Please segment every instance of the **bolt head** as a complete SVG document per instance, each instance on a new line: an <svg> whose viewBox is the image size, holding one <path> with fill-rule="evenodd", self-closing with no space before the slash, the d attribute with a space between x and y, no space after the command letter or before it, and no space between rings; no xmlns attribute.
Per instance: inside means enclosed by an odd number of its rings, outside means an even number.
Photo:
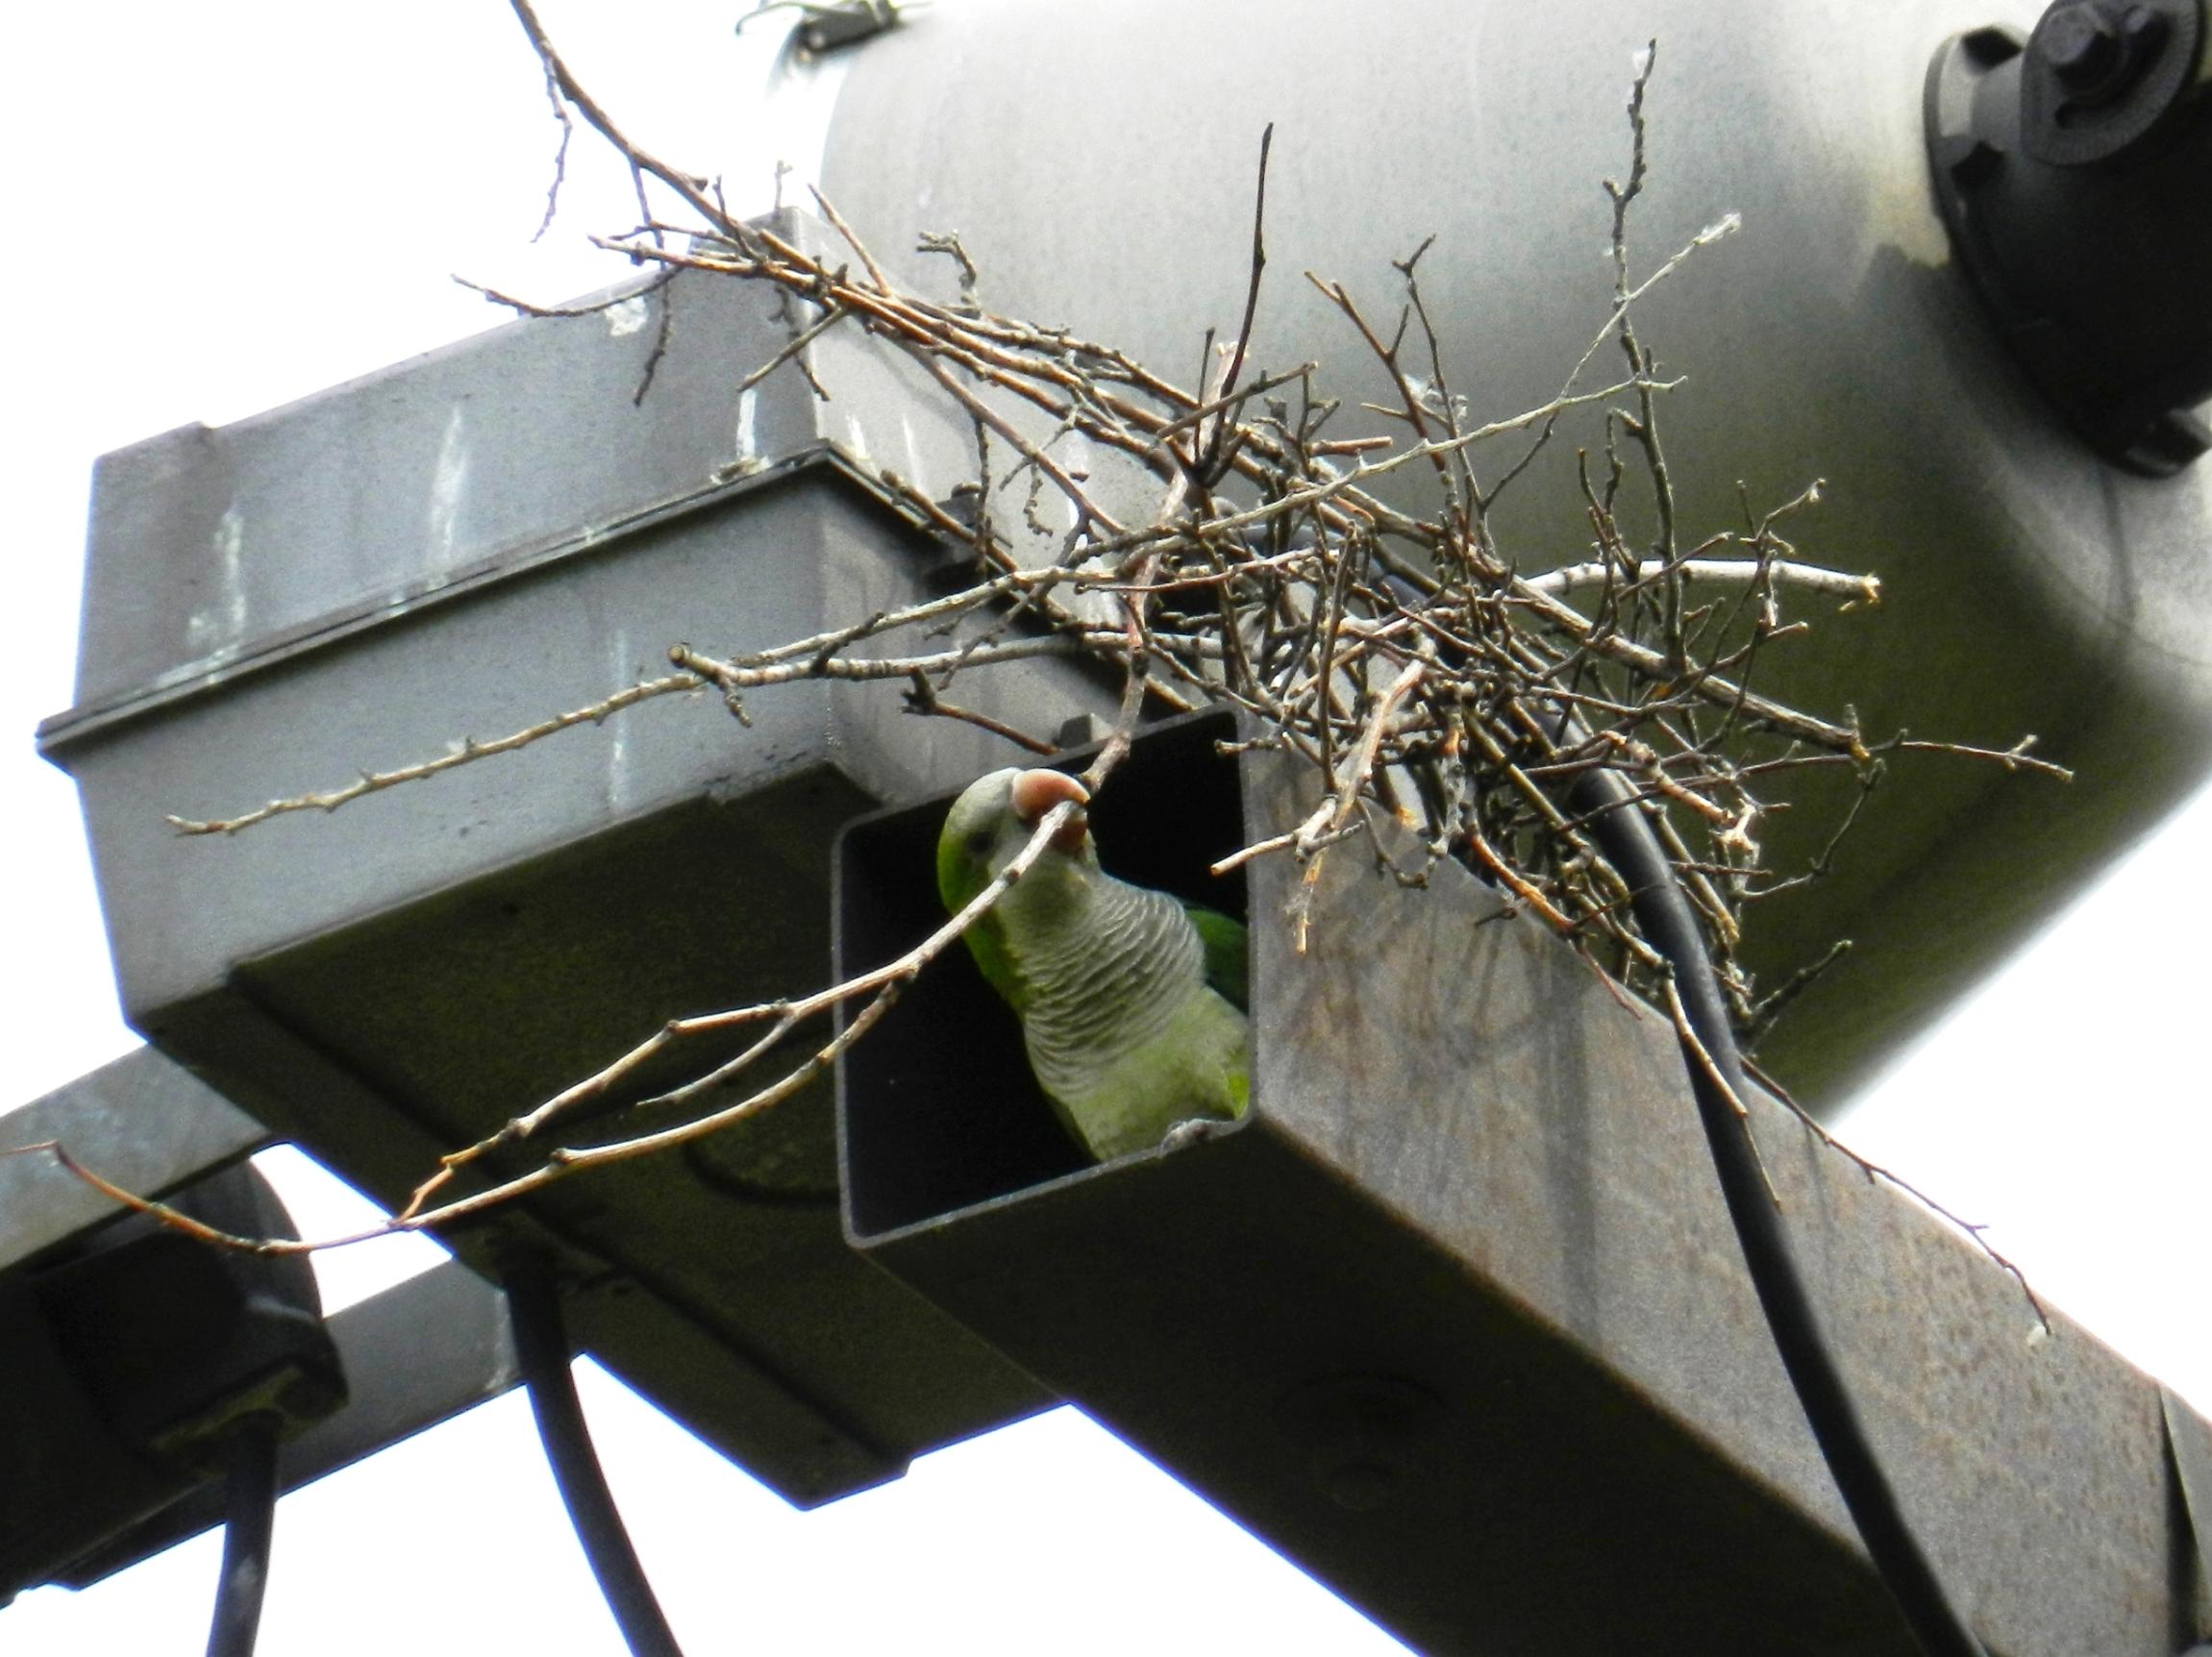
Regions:
<svg viewBox="0 0 2212 1657"><path fill-rule="evenodd" d="M2138 5L2129 9L2121 19L2120 32L2130 61L2160 48L2170 28L2170 17L2150 6Z"/></svg>
<svg viewBox="0 0 2212 1657"><path fill-rule="evenodd" d="M2045 16L2035 35L2034 49L2063 85L2084 90L2103 81L2119 64L2122 45L2112 23L2097 5L2085 2L2053 10Z"/></svg>

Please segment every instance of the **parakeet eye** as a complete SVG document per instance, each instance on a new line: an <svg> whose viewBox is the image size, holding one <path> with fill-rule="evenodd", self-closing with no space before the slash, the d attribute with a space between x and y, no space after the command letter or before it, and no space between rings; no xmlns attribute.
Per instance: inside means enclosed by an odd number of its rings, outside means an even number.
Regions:
<svg viewBox="0 0 2212 1657"><path fill-rule="evenodd" d="M994 836L988 828L981 828L968 833L964 843L966 852L972 857L980 859L985 856L991 849Z"/></svg>

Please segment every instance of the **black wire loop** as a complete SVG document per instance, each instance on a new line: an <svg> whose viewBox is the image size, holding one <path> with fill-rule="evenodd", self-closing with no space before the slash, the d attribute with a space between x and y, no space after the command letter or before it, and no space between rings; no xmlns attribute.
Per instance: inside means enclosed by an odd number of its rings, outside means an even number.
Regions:
<svg viewBox="0 0 2212 1657"><path fill-rule="evenodd" d="M258 1411L231 1426L225 1442L225 1522L224 1545L207 1648L208 1657L253 1657L268 1573L278 1485L278 1419Z"/></svg>
<svg viewBox="0 0 2212 1657"><path fill-rule="evenodd" d="M507 1262L503 1276L519 1363L546 1455L565 1506L601 1591L634 1657L682 1657L681 1649L652 1589L606 1481L584 1417L571 1372L571 1352L557 1288L542 1259L525 1254Z"/></svg>
<svg viewBox="0 0 2212 1657"><path fill-rule="evenodd" d="M1642 934L1672 967L1675 988L1704 1058L1684 1045L1690 1082L1729 1215L1777 1349L1827 1463L1877 1572L1922 1649L1931 1657L1987 1657L1947 1593L1912 1530L1865 1430L1817 1317L1766 1184L1750 1129L1728 1096L1747 1097L1751 1087L1740 1063L1727 1013L1694 913L1628 783L1614 769L1595 767L1585 771L1569 791L1572 806L1586 815L1606 857L1627 881Z"/></svg>

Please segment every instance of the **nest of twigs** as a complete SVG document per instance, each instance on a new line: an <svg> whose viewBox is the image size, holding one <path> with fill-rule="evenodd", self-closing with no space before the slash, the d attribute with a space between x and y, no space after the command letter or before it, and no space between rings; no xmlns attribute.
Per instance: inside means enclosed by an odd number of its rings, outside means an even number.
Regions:
<svg viewBox="0 0 2212 1657"><path fill-rule="evenodd" d="M1457 857L1637 987L1656 965L1628 911L1625 882L1562 803L1579 772L1603 766L1631 781L1699 913L1742 1036L1752 1041L1831 952L1761 999L1738 959L1747 906L1822 873L1893 751L1917 747L2056 771L2025 754L1869 736L1844 719L1785 705L1750 689L1760 653L1807 625L1784 610L1877 603L1877 580L1806 563L1781 532L1820 487L1694 540L1678 526L1656 405L1666 390L1633 320L1636 302L1699 249L1738 228L1727 216L1639 281L1631 280L1627 228L1646 172L1644 100L1654 54L1644 53L1628 101L1629 170L1603 185L1612 205L1613 304L1552 401L1506 417L1477 422L1452 388L1417 273L1422 248L1398 264L1404 291L1379 324L1338 283L1305 274L1343 317L1347 347L1382 369L1394 401L1358 406L1395 428L1382 435L1332 437L1342 408L1316 363L1266 374L1246 359L1265 271L1266 139L1260 148L1247 306L1236 338L1210 349L1207 383L1181 388L1112 347L989 312L974 302L979 275L955 235L925 236L919 250L957 261L962 301L933 301L894 282L828 202L816 202L852 255L835 265L728 214L703 184L671 171L606 122L526 15L555 84L639 171L673 187L703 222L654 224L603 243L669 273L690 267L779 289L791 307L792 344L762 376L835 327L859 328L911 359L975 426L981 466L958 510L881 469L876 479L919 523L973 550L979 580L965 592L783 649L725 659L680 651L678 665L733 695L790 677L898 675L917 711L958 713L942 694L956 676L1040 647L1085 652L1124 669L1145 697L1181 706L1226 703L1247 709L1272 746L1312 766L1313 812L1295 832L1246 851L1315 858L1354 836L1415 882L1437 857ZM1578 469L1581 556L1530 576L1497 532L1493 507L1574 412L1600 428ZM1761 862L1762 804L1804 766L1848 766L1861 783L1812 867L1781 875ZM1093 475L1067 457L1078 444L1083 457L1118 456L1157 482L1143 516L1110 510ZM991 614L985 642L902 655L899 640L966 614ZM1429 481L1426 512L1390 504L1375 485L1408 469ZM1410 860L1375 830L1383 815L1411 829L1424 852ZM1011 642L1024 620L1049 636ZM1623 529L1628 504L1649 533Z"/></svg>

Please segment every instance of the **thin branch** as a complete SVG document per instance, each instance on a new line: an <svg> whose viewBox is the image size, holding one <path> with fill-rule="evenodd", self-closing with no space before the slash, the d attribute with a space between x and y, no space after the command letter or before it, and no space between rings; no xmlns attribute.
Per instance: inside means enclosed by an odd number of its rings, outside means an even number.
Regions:
<svg viewBox="0 0 2212 1657"><path fill-rule="evenodd" d="M1749 582L1771 580L1815 591L1839 595L1871 606L1880 604L1881 584L1878 576L1845 572L1792 561L1729 558L1691 558L1671 562L1651 558L1633 565L1633 580L1646 582L1672 574L1687 583L1697 581ZM1619 578L1621 572L1609 563L1594 561L1565 566L1524 579L1529 589L1554 596L1578 587L1602 584Z"/></svg>
<svg viewBox="0 0 2212 1657"><path fill-rule="evenodd" d="M720 203L698 181L661 162L626 136L591 96L577 82L553 46L530 0L510 0L510 6L549 77L562 98L638 171L659 178L719 233L743 248L748 238L744 225L727 216Z"/></svg>
<svg viewBox="0 0 2212 1657"><path fill-rule="evenodd" d="M546 96L560 132L541 219L530 239L534 243L541 240L552 225L557 214L559 192L565 181L567 160L573 134L573 124L551 65L544 65Z"/></svg>
<svg viewBox="0 0 2212 1657"><path fill-rule="evenodd" d="M1249 281L1245 307L1233 352L1217 396L1225 402L1235 395L1252 338L1267 260L1264 236L1264 216L1268 164L1275 124L1269 122L1263 130L1257 163ZM1205 487L1212 488L1225 471L1233 431L1238 430L1225 417L1217 421L1198 471Z"/></svg>
<svg viewBox="0 0 2212 1657"><path fill-rule="evenodd" d="M559 732L585 724L597 725L624 709L661 696L703 689L702 677L688 671L636 683L597 702L490 741L464 738L445 754L435 758L385 772L365 772L354 782L332 790L274 800L258 808L231 818L199 820L171 815L164 819L181 833L188 835L233 834L276 816L306 810L333 811L364 796L405 783L423 779L493 755L514 752Z"/></svg>
<svg viewBox="0 0 2212 1657"><path fill-rule="evenodd" d="M907 710L918 715L943 717L974 725L1040 756L1051 756L1060 752L1055 744L1032 736L994 717L948 703L939 698L926 674L918 673L911 676L912 683L905 698Z"/></svg>

